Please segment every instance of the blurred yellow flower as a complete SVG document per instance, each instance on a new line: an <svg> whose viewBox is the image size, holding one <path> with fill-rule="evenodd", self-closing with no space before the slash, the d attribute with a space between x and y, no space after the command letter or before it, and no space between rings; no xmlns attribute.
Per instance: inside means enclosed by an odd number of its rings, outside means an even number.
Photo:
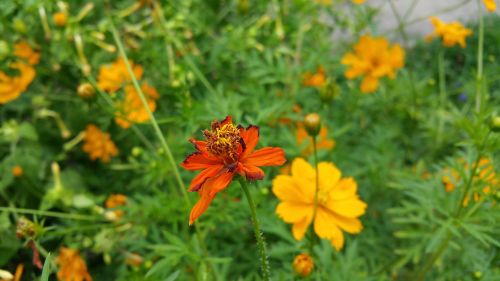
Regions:
<svg viewBox="0 0 500 281"><path fill-rule="evenodd" d="M301 253L294 258L293 265L294 272L298 275L302 277L306 277L309 276L312 271L314 267L314 262L311 256L306 253Z"/></svg>
<svg viewBox="0 0 500 281"><path fill-rule="evenodd" d="M60 27L64 27L66 25L68 16L67 15L65 12L56 12L58 13L54 13L52 17L53 21L56 25Z"/></svg>
<svg viewBox="0 0 500 281"><path fill-rule="evenodd" d="M20 73L16 76L12 76L12 77L1 71L0 72L0 104L4 104L13 100L19 97L27 88L31 83L35 77L36 72L34 68L26 63L20 62L12 62L9 67L14 70L16 70Z"/></svg>
<svg viewBox="0 0 500 281"><path fill-rule="evenodd" d="M313 144L303 124L299 122L297 125L296 137L297 145L301 146L307 143L307 146L302 150L301 154L306 157L312 154L314 149ZM322 126L319 133L317 137L317 149L332 150L335 146L335 141L328 138L328 130L326 126Z"/></svg>
<svg viewBox="0 0 500 281"><path fill-rule="evenodd" d="M92 278L88 272L87 267L85 262L80 255L78 250L69 249L69 248L62 247L59 252L56 262L59 266L59 270L57 274L58 280L63 281L92 281Z"/></svg>
<svg viewBox="0 0 500 281"><path fill-rule="evenodd" d="M84 138L83 151L86 152L91 160L95 160L99 158L105 163L109 162L110 158L118 154L118 150L114 143L111 139L109 134L102 131L93 124L89 124L86 129Z"/></svg>
<svg viewBox="0 0 500 281"><path fill-rule="evenodd" d="M139 95L132 84L125 87L125 97L123 101L118 101L116 104L117 111L115 121L119 126L126 129L130 127L131 123L141 123L149 120L149 115L142 102ZM141 88L146 98L148 105L152 112L155 112L156 108L156 101L159 97L159 95L155 88L146 83L141 84Z"/></svg>
<svg viewBox="0 0 500 281"><path fill-rule="evenodd" d="M327 79L326 78L325 70L322 66L318 66L316 73L306 72L304 76L302 84L305 86L316 87L321 87L325 85Z"/></svg>
<svg viewBox="0 0 500 281"><path fill-rule="evenodd" d="M495 0L483 0L484 4L485 5L487 10L490 12L494 12L496 10L497 6Z"/></svg>
<svg viewBox="0 0 500 281"><path fill-rule="evenodd" d="M362 229L362 225L358 217L364 214L367 206L357 195L357 185L353 178L341 178L341 172L333 163L323 162L318 164L319 172L319 182L317 214L314 220L314 231L319 237L330 240L331 244L338 250L342 249L344 242L343 230L349 233L359 233ZM315 189L315 169L302 158L298 158L293 161L291 169L291 175L278 175L273 181L273 192L281 202L277 205L276 212L286 223L293 223L292 234L296 240L301 240L313 220Z"/></svg>
<svg viewBox="0 0 500 281"><path fill-rule="evenodd" d="M449 23L445 23L436 17L430 17L429 19L434 27L434 32L426 37L428 41L435 37L442 37L442 44L446 47L452 47L458 44L465 49L466 45L465 39L472 34L472 30L466 28L460 23L456 21Z"/></svg>
<svg viewBox="0 0 500 281"><path fill-rule="evenodd" d="M353 79L360 76L364 76L361 86L362 93L371 93L377 90L379 83L379 79L385 76L394 79L396 75L396 71L404 66L404 50L397 44L390 46L386 39L379 37L372 37L369 35L364 35L354 47L354 52L347 53L342 59L341 63L350 67L345 73L346 78Z"/></svg>
<svg viewBox="0 0 500 281"><path fill-rule="evenodd" d="M98 85L102 90L110 92L114 92L121 88L123 84L127 83L131 81L131 77L128 72L126 67L125 62L122 58L118 58L114 63L101 66L99 70L98 79ZM135 64L129 60L129 62L135 77L138 81L142 77L143 73L143 68L139 65Z"/></svg>
<svg viewBox="0 0 500 281"><path fill-rule="evenodd" d="M352 0L353 3L354 1L354 3L359 5L360 4L366 3L364 2L367 0Z"/></svg>
<svg viewBox="0 0 500 281"><path fill-rule="evenodd" d="M30 45L26 42L22 41L17 43L14 46L14 53L17 57L22 59L29 63L31 65L35 65L39 63L40 58L40 54L32 49Z"/></svg>
<svg viewBox="0 0 500 281"><path fill-rule="evenodd" d="M13 167L11 171L13 176L16 177L21 177L23 174L23 168L21 166L17 165Z"/></svg>

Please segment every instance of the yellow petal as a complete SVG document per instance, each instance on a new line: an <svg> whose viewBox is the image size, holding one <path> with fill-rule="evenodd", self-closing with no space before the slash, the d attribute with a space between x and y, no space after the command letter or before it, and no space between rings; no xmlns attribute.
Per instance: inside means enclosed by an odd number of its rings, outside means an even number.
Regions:
<svg viewBox="0 0 500 281"><path fill-rule="evenodd" d="M293 237L297 240L301 240L307 230L307 229L311 222L312 218L312 213L311 211L311 215L306 216L304 219L298 222L293 224L292 231Z"/></svg>
<svg viewBox="0 0 500 281"><path fill-rule="evenodd" d="M309 204L305 204L288 202L281 202L276 209L276 213L287 223L296 223L301 221L312 213L313 206Z"/></svg>
<svg viewBox="0 0 500 281"><path fill-rule="evenodd" d="M370 76L366 76L363 80L361 86L361 92L364 93L371 93L377 90L379 83L378 78L372 77Z"/></svg>
<svg viewBox="0 0 500 281"><path fill-rule="evenodd" d="M332 163L328 162L322 162L318 164L319 176L320 189L325 192L327 192L334 188L334 187L338 182L341 177L341 173L339 169Z"/></svg>
<svg viewBox="0 0 500 281"><path fill-rule="evenodd" d="M335 218L325 209L321 207L318 207L316 217L314 223L314 230L317 235L321 238L330 239L336 236L340 230L335 223Z"/></svg>
<svg viewBox="0 0 500 281"><path fill-rule="evenodd" d="M342 232L340 230L334 237L330 238L330 241L333 247L338 251L342 249L344 244L344 237Z"/></svg>
<svg viewBox="0 0 500 281"><path fill-rule="evenodd" d="M273 186L272 190L275 195L282 201L287 201L308 203L312 203L314 197L307 198L304 194L291 176L283 175L278 175L273 181Z"/></svg>
<svg viewBox="0 0 500 281"><path fill-rule="evenodd" d="M292 162L292 166L291 170L293 179L296 185L300 190L306 199L306 200L313 200L315 191L315 171L311 165L307 161L302 158L297 158ZM311 202L307 201L305 202Z"/></svg>
<svg viewBox="0 0 500 281"><path fill-rule="evenodd" d="M358 217L364 214L367 206L364 202L360 200L356 197L350 197L352 198L341 200L331 200L326 203L327 208L335 213L348 218L353 218Z"/></svg>
<svg viewBox="0 0 500 281"><path fill-rule="evenodd" d="M348 177L350 178L344 178L338 181L339 182L335 185L330 193L330 198L333 200L340 200L349 198L355 196L357 189L357 184L352 177Z"/></svg>
<svg viewBox="0 0 500 281"><path fill-rule="evenodd" d="M360 220L355 218L349 218L334 214L330 214L335 218L335 224L337 225L343 230L347 232L352 234L359 233L363 228L362 224Z"/></svg>

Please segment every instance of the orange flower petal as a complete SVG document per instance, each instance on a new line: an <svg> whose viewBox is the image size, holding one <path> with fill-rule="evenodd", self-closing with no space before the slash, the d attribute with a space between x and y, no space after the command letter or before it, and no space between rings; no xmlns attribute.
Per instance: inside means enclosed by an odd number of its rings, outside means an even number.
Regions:
<svg viewBox="0 0 500 281"><path fill-rule="evenodd" d="M207 143L206 141L196 140L192 138L192 139L188 140L194 145L195 149L196 149L201 152L205 152L206 151L206 147Z"/></svg>
<svg viewBox="0 0 500 281"><path fill-rule="evenodd" d="M205 153L197 152L196 152L187 156L186 158L181 164L182 167L188 170L198 170L208 168L214 165L218 165L223 164L217 159L212 157Z"/></svg>
<svg viewBox="0 0 500 281"><path fill-rule="evenodd" d="M257 126L251 125L245 129L241 127L240 128L240 134L245 144L245 150L241 158L243 158L247 156L253 152L259 140L259 127Z"/></svg>
<svg viewBox="0 0 500 281"><path fill-rule="evenodd" d="M188 190L189 192L198 191L208 178L216 176L222 169L224 165L213 165L215 166L210 166L202 171L197 175L195 176L191 182L190 186Z"/></svg>
<svg viewBox="0 0 500 281"><path fill-rule="evenodd" d="M264 166L278 166L284 164L286 161L285 154L283 149L275 147L267 147L260 149L251 154L242 161L245 165Z"/></svg>
<svg viewBox="0 0 500 281"><path fill-rule="evenodd" d="M254 165L250 165L246 164L247 165L241 165L241 169L245 176L247 180L260 180L264 178L264 172L258 167Z"/></svg>

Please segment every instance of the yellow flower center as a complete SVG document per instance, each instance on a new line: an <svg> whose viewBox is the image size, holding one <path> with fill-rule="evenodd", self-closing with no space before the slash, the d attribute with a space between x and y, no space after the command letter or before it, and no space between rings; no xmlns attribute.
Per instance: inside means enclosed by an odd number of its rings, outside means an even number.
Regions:
<svg viewBox="0 0 500 281"><path fill-rule="evenodd" d="M238 158L238 151L239 147L242 143L242 138L241 138L239 129L233 124L226 124L222 126L217 126L220 124L216 124L212 126L212 130L205 130L204 134L207 141L207 151L215 156L221 157L230 162L235 162Z"/></svg>
<svg viewBox="0 0 500 281"><path fill-rule="evenodd" d="M325 191L322 191L321 188L318 192L318 205L324 205L328 202L329 196L329 192Z"/></svg>

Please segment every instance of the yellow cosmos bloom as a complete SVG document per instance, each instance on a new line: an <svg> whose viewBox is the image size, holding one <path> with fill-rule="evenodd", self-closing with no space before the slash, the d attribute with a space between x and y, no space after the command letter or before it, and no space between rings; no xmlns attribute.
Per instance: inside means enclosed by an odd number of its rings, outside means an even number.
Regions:
<svg viewBox="0 0 500 281"><path fill-rule="evenodd" d="M352 0L353 3L354 1L354 3L359 5L362 4L366 2L366 0Z"/></svg>
<svg viewBox="0 0 500 281"><path fill-rule="evenodd" d="M367 206L357 195L357 184L353 178L341 178L341 172L333 163L322 162L318 164L319 172L319 183L317 215L314 219L314 231L319 237L330 240L331 244L338 250L342 249L344 242L343 231L354 234L362 231L362 225L358 217L364 214ZM276 212L286 223L293 224L292 231L295 240L301 240L313 220L315 189L315 169L302 158L298 158L293 161L291 169L291 175L278 175L273 181L273 192L281 202L277 205Z"/></svg>
<svg viewBox="0 0 500 281"><path fill-rule="evenodd" d="M327 80L327 79L324 68L320 65L317 69L316 73L306 72L303 79L302 83L304 86L315 87L321 87L325 85Z"/></svg>
<svg viewBox="0 0 500 281"><path fill-rule="evenodd" d="M131 126L131 122L136 123L141 123L149 120L149 116L134 86L128 84L125 88L125 99L116 103L116 108L119 110L116 114L115 122L120 126L125 129L129 128ZM146 83L141 84L141 88L146 98L148 105L152 112L155 112L156 108L156 101L159 97L159 95L155 88Z"/></svg>
<svg viewBox="0 0 500 281"><path fill-rule="evenodd" d="M426 39L430 40L434 37L442 37L442 44L446 47L452 47L458 44L465 49L466 45L465 39L472 34L472 30L466 28L460 23L456 21L450 23L446 23L442 21L436 17L430 17L429 19L435 28L434 32L432 34L428 35Z"/></svg>
<svg viewBox="0 0 500 281"><path fill-rule="evenodd" d="M30 45L26 42L22 41L17 43L14 46L14 54L19 58L23 59L31 65L35 65L39 63L40 58L40 54L32 49Z"/></svg>
<svg viewBox="0 0 500 281"><path fill-rule="evenodd" d="M85 262L80 255L78 250L69 249L69 248L62 247L56 260L56 261L59 266L59 270L57 274L58 280L63 281L92 281L92 278L88 272L87 267Z"/></svg>
<svg viewBox="0 0 500 281"><path fill-rule="evenodd" d="M16 99L24 92L31 83L35 77L36 72L34 68L28 64L21 62L14 62L10 64L10 68L19 72L18 76L12 76L12 77L1 71L0 72L0 104L4 104Z"/></svg>
<svg viewBox="0 0 500 281"><path fill-rule="evenodd" d="M126 67L125 62L122 58L118 58L114 63L106 65L101 66L99 70L98 79L98 86L103 90L109 92L114 92L121 88L124 83L131 81L131 77L128 72ZM139 65L135 64L131 61L129 61L130 64L135 77L138 81L142 77L143 73L143 68Z"/></svg>
<svg viewBox="0 0 500 281"><path fill-rule="evenodd" d="M379 37L373 37L364 34L354 48L354 52L348 53L342 58L341 63L350 67L345 73L345 78L352 79L362 76L364 77L361 86L362 93L371 93L377 90L379 83L379 79L386 76L392 79L396 78L396 71L404 66L404 50L397 44L390 46L386 39Z"/></svg>
<svg viewBox="0 0 500 281"><path fill-rule="evenodd" d="M497 6L495 0L483 0L484 4L485 5L487 10L490 12L494 12L496 10Z"/></svg>
<svg viewBox="0 0 500 281"><path fill-rule="evenodd" d="M105 163L109 162L110 158L118 154L118 150L116 147L109 134L102 131L99 128L92 124L89 124L86 129L84 138L83 151L87 153L92 161L93 160L101 159Z"/></svg>

